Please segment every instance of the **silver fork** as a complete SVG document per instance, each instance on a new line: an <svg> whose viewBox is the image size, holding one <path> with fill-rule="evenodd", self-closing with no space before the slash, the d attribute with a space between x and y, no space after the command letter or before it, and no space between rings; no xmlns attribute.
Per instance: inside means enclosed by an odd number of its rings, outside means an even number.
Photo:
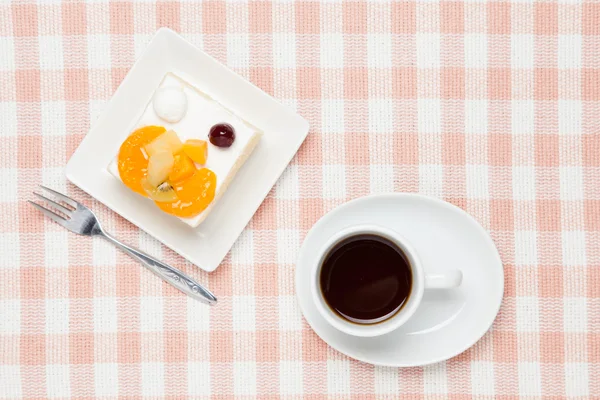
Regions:
<svg viewBox="0 0 600 400"><path fill-rule="evenodd" d="M60 193L46 187L40 186L52 199L34 192L34 194L46 203L50 208L45 207L32 201L28 201L42 213L67 229L74 233L89 236L99 236L109 241L136 260L152 272L184 293L195 299L212 305L217 302L216 297L207 289L181 271L119 241L104 231L97 218L92 211L82 204Z"/></svg>

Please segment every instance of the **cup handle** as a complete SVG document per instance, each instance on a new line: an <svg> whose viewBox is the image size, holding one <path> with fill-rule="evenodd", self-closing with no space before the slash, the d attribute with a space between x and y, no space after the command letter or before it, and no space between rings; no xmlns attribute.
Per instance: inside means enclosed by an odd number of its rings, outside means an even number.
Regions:
<svg viewBox="0 0 600 400"><path fill-rule="evenodd" d="M462 272L459 270L452 270L444 273L430 274L426 274L425 279L425 289L443 289L454 288L460 286L462 282Z"/></svg>

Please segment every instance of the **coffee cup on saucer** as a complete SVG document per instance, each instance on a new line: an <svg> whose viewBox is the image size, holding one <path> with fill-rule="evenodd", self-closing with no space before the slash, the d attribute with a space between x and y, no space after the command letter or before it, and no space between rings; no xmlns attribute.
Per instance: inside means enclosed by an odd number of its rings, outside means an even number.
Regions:
<svg viewBox="0 0 600 400"><path fill-rule="evenodd" d="M347 228L330 237L322 247L311 270L310 281L311 295L319 313L330 325L347 334L360 337L372 337L384 335L395 330L407 322L419 307L425 290L436 289L451 289L460 286L462 281L462 272L457 269L447 270L441 273L431 274L424 270L418 253L406 238L393 230L378 225L364 224Z"/></svg>

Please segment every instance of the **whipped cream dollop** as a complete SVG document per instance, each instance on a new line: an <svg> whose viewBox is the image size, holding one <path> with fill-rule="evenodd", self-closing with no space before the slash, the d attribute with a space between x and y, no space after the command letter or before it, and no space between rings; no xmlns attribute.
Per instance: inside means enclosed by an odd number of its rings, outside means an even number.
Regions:
<svg viewBox="0 0 600 400"><path fill-rule="evenodd" d="M173 123L179 122L185 115L187 111L188 105L187 97L185 93L181 88L175 87L165 87L157 90L153 98L153 107L155 112L158 117L168 122Z"/></svg>

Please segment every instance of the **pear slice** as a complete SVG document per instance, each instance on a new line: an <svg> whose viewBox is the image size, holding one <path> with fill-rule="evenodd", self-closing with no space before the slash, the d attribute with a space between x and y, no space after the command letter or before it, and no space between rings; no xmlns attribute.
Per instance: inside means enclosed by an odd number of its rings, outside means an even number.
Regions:
<svg viewBox="0 0 600 400"><path fill-rule="evenodd" d="M147 180L152 186L157 187L162 183L167 180L169 174L172 170L175 162L174 157L172 153L167 151L162 151L152 155L149 160L147 172Z"/></svg>
<svg viewBox="0 0 600 400"><path fill-rule="evenodd" d="M166 151L172 154L177 153L183 149L183 144L177 135L175 131L169 130L156 138L151 142L145 146L145 150L149 157L150 157L157 153Z"/></svg>

